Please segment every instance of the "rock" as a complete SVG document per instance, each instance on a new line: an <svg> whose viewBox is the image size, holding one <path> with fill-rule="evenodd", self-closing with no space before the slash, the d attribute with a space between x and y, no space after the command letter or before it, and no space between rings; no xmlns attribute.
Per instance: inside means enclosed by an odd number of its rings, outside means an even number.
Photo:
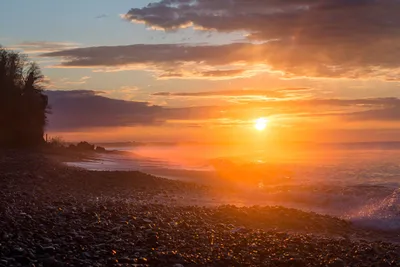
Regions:
<svg viewBox="0 0 400 267"><path fill-rule="evenodd" d="M390 263L385 260L381 262L378 264L378 267L388 267L392 266Z"/></svg>
<svg viewBox="0 0 400 267"><path fill-rule="evenodd" d="M43 247L41 248L44 253L53 254L54 254L56 250L55 247L51 246L45 246L47 247Z"/></svg>
<svg viewBox="0 0 400 267"><path fill-rule="evenodd" d="M88 259L92 258L92 255L91 254L87 252L84 252L81 254L82 258L87 259Z"/></svg>
<svg viewBox="0 0 400 267"><path fill-rule="evenodd" d="M4 232L2 235L2 237L5 241L6 240L10 237L10 235Z"/></svg>
<svg viewBox="0 0 400 267"><path fill-rule="evenodd" d="M129 258L119 258L118 261L118 263L127 264L127 263L131 263L134 261Z"/></svg>
<svg viewBox="0 0 400 267"><path fill-rule="evenodd" d="M231 233L243 233L247 232L247 229L244 227L239 227L237 228L236 228L232 230L231 229Z"/></svg>
<svg viewBox="0 0 400 267"><path fill-rule="evenodd" d="M107 262L107 266L112 266L118 263L119 262L115 259L108 259Z"/></svg>
<svg viewBox="0 0 400 267"><path fill-rule="evenodd" d="M305 261L301 259L297 259L291 258L289 261L289 265L295 267L306 267L307 265Z"/></svg>
<svg viewBox="0 0 400 267"><path fill-rule="evenodd" d="M23 265L28 265L31 261L28 257L22 256L17 256L16 258L15 256L15 261Z"/></svg>
<svg viewBox="0 0 400 267"><path fill-rule="evenodd" d="M335 259L328 264L328 267L344 267L346 266L345 262L341 259L339 258L337 258Z"/></svg>
<svg viewBox="0 0 400 267"><path fill-rule="evenodd" d="M100 146L96 146L95 151L101 153L107 152L106 151L106 149L105 148Z"/></svg>
<svg viewBox="0 0 400 267"><path fill-rule="evenodd" d="M13 254L16 255L20 255L24 254L25 250L23 248L19 247L14 247L12 251Z"/></svg>
<svg viewBox="0 0 400 267"><path fill-rule="evenodd" d="M152 224L153 223L152 220L146 218L144 219L143 220L143 221L149 224Z"/></svg>
<svg viewBox="0 0 400 267"><path fill-rule="evenodd" d="M140 252L136 252L132 255L136 258L139 258L140 256Z"/></svg>
<svg viewBox="0 0 400 267"><path fill-rule="evenodd" d="M26 213L22 212L21 215L27 217L27 218L32 220L33 219L32 216Z"/></svg>
<svg viewBox="0 0 400 267"><path fill-rule="evenodd" d="M53 257L49 257L51 258L47 258L43 260L43 267L63 267L64 265L64 264L58 261Z"/></svg>
<svg viewBox="0 0 400 267"><path fill-rule="evenodd" d="M176 181L165 180L136 172L95 172L80 170L40 163L25 170L25 160L18 160L13 173L8 170L10 166L2 163L0 154L0 179L0 191L0 266L58 267L63 266L129 266L140 265L176 267L191 266L278 266L283 267L324 266L338 267L351 266L396 266L400 253L400 248L387 233L377 233L372 230L368 236L355 224L350 227L336 218L280 207L238 207L234 206L206 207L180 205L192 199L191 192L197 192L191 185ZM159 204L154 204L154 198L164 193L180 201L175 203L165 197ZM334 238L345 234L351 236L351 240ZM373 241L378 239L385 235L385 242ZM31 215L35 220L27 219L25 213ZM43 180L34 178L40 174Z"/></svg>
<svg viewBox="0 0 400 267"><path fill-rule="evenodd" d="M80 142L76 145L76 149L83 151L91 151L95 150L95 146L85 141L81 142Z"/></svg>
<svg viewBox="0 0 400 267"><path fill-rule="evenodd" d="M46 237L42 237L42 240L47 243L49 244L52 243L52 239Z"/></svg>
<svg viewBox="0 0 400 267"><path fill-rule="evenodd" d="M151 245L154 246L158 245L158 239L159 239L157 235L152 235L147 238L147 242Z"/></svg>

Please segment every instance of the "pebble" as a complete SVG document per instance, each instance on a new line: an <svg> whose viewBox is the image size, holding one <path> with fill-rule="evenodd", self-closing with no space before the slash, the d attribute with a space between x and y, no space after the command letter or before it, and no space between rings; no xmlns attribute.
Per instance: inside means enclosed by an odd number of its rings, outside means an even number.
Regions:
<svg viewBox="0 0 400 267"><path fill-rule="evenodd" d="M158 193L179 197L181 191L208 194L209 188L155 177L137 172L94 172L72 168L52 163L42 157L28 154L25 158L13 155L7 164L0 158L0 219L0 266L34 266L52 267L73 266L131 266L135 264L178 267L191 266L314 266L342 267L347 266L395 266L399 258L400 246L394 243L373 241L369 238L380 234L372 232L363 236L363 230L355 228L351 223L337 218L280 207L238 207L230 205L215 207L190 206L167 200L156 204L153 200ZM351 236L351 238L337 238L337 236ZM34 219L28 219L26 213Z"/></svg>
<svg viewBox="0 0 400 267"><path fill-rule="evenodd" d="M55 247L51 246L46 246L48 247L42 247L41 250L45 253L52 254L56 251Z"/></svg>
<svg viewBox="0 0 400 267"><path fill-rule="evenodd" d="M341 259L337 258L338 259L335 259L328 264L329 267L344 267L346 266L345 262Z"/></svg>

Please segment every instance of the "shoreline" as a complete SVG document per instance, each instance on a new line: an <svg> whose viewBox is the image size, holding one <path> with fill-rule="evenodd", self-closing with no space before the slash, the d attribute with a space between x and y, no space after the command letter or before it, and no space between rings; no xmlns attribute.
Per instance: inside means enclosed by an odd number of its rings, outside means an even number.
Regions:
<svg viewBox="0 0 400 267"><path fill-rule="evenodd" d="M52 158L36 153L22 155L17 152L10 155L0 155L1 180L0 216L4 219L0 220L0 265L9 266L35 264L46 266L117 266L121 264L141 264L145 266L173 266L178 263L187 266L227 266L231 265L274 266L314 266L336 264L331 266L354 266L366 262L391 264L400 258L400 231L388 232L364 229L342 219L288 208L263 206L239 207L229 205L210 207L195 205L195 199L215 197L213 189L208 186L161 178L138 172L95 172L66 166Z"/></svg>

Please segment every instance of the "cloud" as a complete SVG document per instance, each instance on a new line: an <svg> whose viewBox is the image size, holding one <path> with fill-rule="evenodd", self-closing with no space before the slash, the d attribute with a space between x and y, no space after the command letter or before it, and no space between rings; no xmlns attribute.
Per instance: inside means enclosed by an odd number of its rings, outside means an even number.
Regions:
<svg viewBox="0 0 400 267"><path fill-rule="evenodd" d="M116 99L129 100L133 101L134 100L139 89L138 87L132 86L123 86L118 89L114 90L110 90L103 92L103 96Z"/></svg>
<svg viewBox="0 0 400 267"><path fill-rule="evenodd" d="M351 121L390 121L395 122L400 121L400 98L388 97L386 98L375 98L353 99L318 99L296 100L268 101L242 101L250 106L267 109L268 108L275 114L292 114L297 113L296 116L305 117L336 116L344 120Z"/></svg>
<svg viewBox="0 0 400 267"><path fill-rule="evenodd" d="M97 19L103 19L108 17L108 15L106 14L101 14L95 17Z"/></svg>
<svg viewBox="0 0 400 267"><path fill-rule="evenodd" d="M400 57L400 48L394 51L392 46L384 51L376 50L369 45L358 48L349 54L344 51L337 51L329 56L320 54L316 47L303 50L296 46L286 51L279 41L259 44L241 43L222 45L201 45L197 46L176 44L145 44L122 46L94 47L71 49L42 54L42 56L60 58L64 60L59 67L76 68L111 69L112 71L131 70L141 69L155 71L160 78L173 77L189 78L198 77L210 79L217 76L231 78L249 76L264 72L277 72L288 78L299 77L364 78L386 79L391 81L400 80L400 67L396 59ZM224 72L220 69L236 66L246 69L243 73L238 69ZM329 47L325 48L327 53L332 53ZM365 49L371 49L368 53L364 55Z"/></svg>
<svg viewBox="0 0 400 267"><path fill-rule="evenodd" d="M79 80L75 81L72 81L68 79L64 79L63 81L63 85L65 86L74 85L79 85L86 84L89 79L91 79L91 77L89 76L85 76L81 77Z"/></svg>
<svg viewBox="0 0 400 267"><path fill-rule="evenodd" d="M46 91L52 109L49 119L49 131L57 131L76 130L103 127L136 126L152 126L162 124L172 120L184 122L188 121L201 123L202 120L228 120L247 121L262 116L267 116L313 118L324 116L334 116L350 121L364 121L368 120L383 121L400 121L400 99L396 98L341 99L326 99L251 101L227 106L200 106L176 108L171 108L153 105L147 102L130 101L110 98L106 92L82 90L72 91Z"/></svg>
<svg viewBox="0 0 400 267"><path fill-rule="evenodd" d="M54 57L64 59L60 67L85 67L99 69L103 68L107 71L114 70L146 69L156 71L160 78L173 77L203 77L207 78L220 77L229 77L254 75L254 73L267 71L266 67L260 67L257 63L263 64L263 62L255 59L256 55L254 52L261 49L250 44L241 43L243 44L235 44L216 46L208 46L204 45L200 46L176 44L142 44L123 46L111 46L80 48L53 52L42 54L43 57ZM247 64L253 57L254 64L251 66ZM236 65L243 67L238 69L231 69ZM243 68L244 64L247 68Z"/></svg>
<svg viewBox="0 0 400 267"><path fill-rule="evenodd" d="M400 102L396 105L388 106L381 109L376 109L359 112L356 112L348 114L347 118L348 120L357 121L400 121Z"/></svg>
<svg viewBox="0 0 400 267"><path fill-rule="evenodd" d="M218 80L222 80L226 79L239 78L250 77L258 72L251 69L223 69L207 70L203 70L194 68L183 68L180 70L175 69L172 71L162 71L158 76L159 79L168 79L172 78L185 79L197 79Z"/></svg>
<svg viewBox="0 0 400 267"><path fill-rule="evenodd" d="M41 41L38 41L34 42L23 42L10 47L10 49L23 51L25 53L30 54L47 53L62 50L71 49L79 47L79 44L75 43L67 42L51 42Z"/></svg>
<svg viewBox="0 0 400 267"><path fill-rule="evenodd" d="M45 91L49 97L49 101L52 108L49 118L49 130L81 129L99 127L131 126L138 125L156 125L163 122L162 117L159 115L162 110L160 106L153 106L146 102L140 102L112 99L102 96L103 92L83 90L76 90L72 91Z"/></svg>
<svg viewBox="0 0 400 267"><path fill-rule="evenodd" d="M369 77L400 81L400 68L397 60L400 56L400 17L398 13L400 6L400 0L298 0L294 1L282 0L251 1L245 0L222 0L218 1L200 0L187 1L177 0L163 0L158 2L154 2L142 8L133 8L122 17L134 23L143 23L152 28L166 30L178 30L182 28L193 27L198 30L213 30L219 32L247 32L246 38L250 41L256 40L268 43L261 46L248 47L244 60L251 65L254 61L264 63L274 70L281 71L289 77L300 77L365 78ZM218 58L226 56L232 58L228 52L212 56ZM238 46L231 46L237 52L242 48ZM220 46L211 50L219 51ZM253 54L248 53L254 49Z"/></svg>
<svg viewBox="0 0 400 267"><path fill-rule="evenodd" d="M72 80L69 78L61 78L55 79L57 78L50 79L50 77L46 76L45 77L44 84L46 88L67 89L74 89L74 87L76 87L87 84L88 82L92 77L88 76L84 76L80 78L77 80Z"/></svg>
<svg viewBox="0 0 400 267"><path fill-rule="evenodd" d="M281 88L283 89L269 90L252 90L248 89L244 90L226 90L214 91L192 92L158 92L151 94L154 96L165 96L188 97L210 97L214 96L219 97L226 97L247 96L251 96L274 97L284 97L287 95L283 92L294 90L293 91L301 90L307 88Z"/></svg>
<svg viewBox="0 0 400 267"><path fill-rule="evenodd" d="M321 98L292 100L284 100L264 101L251 101L247 100L242 102L242 104L248 104L254 106L262 107L266 107L277 108L275 107L299 108L304 109L309 108L320 109L325 106L326 107L336 107L343 108L348 107L368 109L376 109L389 108L395 106L400 106L400 99L393 97L389 97L385 98L372 98L350 99L325 99Z"/></svg>
<svg viewBox="0 0 400 267"><path fill-rule="evenodd" d="M44 76L42 82L42 84L46 87L53 87L54 85L54 81L48 76Z"/></svg>

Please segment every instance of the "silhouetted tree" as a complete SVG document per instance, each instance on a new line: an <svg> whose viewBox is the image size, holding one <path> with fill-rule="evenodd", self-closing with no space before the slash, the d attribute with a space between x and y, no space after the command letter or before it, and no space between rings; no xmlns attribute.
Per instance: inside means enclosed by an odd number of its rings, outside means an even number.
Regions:
<svg viewBox="0 0 400 267"><path fill-rule="evenodd" d="M29 62L26 56L15 52L4 49L0 45L0 147L30 147L39 145L44 142L43 136L46 123L46 116L48 109L48 101L47 96L43 94L43 89L42 85L44 78L37 64Z"/></svg>

